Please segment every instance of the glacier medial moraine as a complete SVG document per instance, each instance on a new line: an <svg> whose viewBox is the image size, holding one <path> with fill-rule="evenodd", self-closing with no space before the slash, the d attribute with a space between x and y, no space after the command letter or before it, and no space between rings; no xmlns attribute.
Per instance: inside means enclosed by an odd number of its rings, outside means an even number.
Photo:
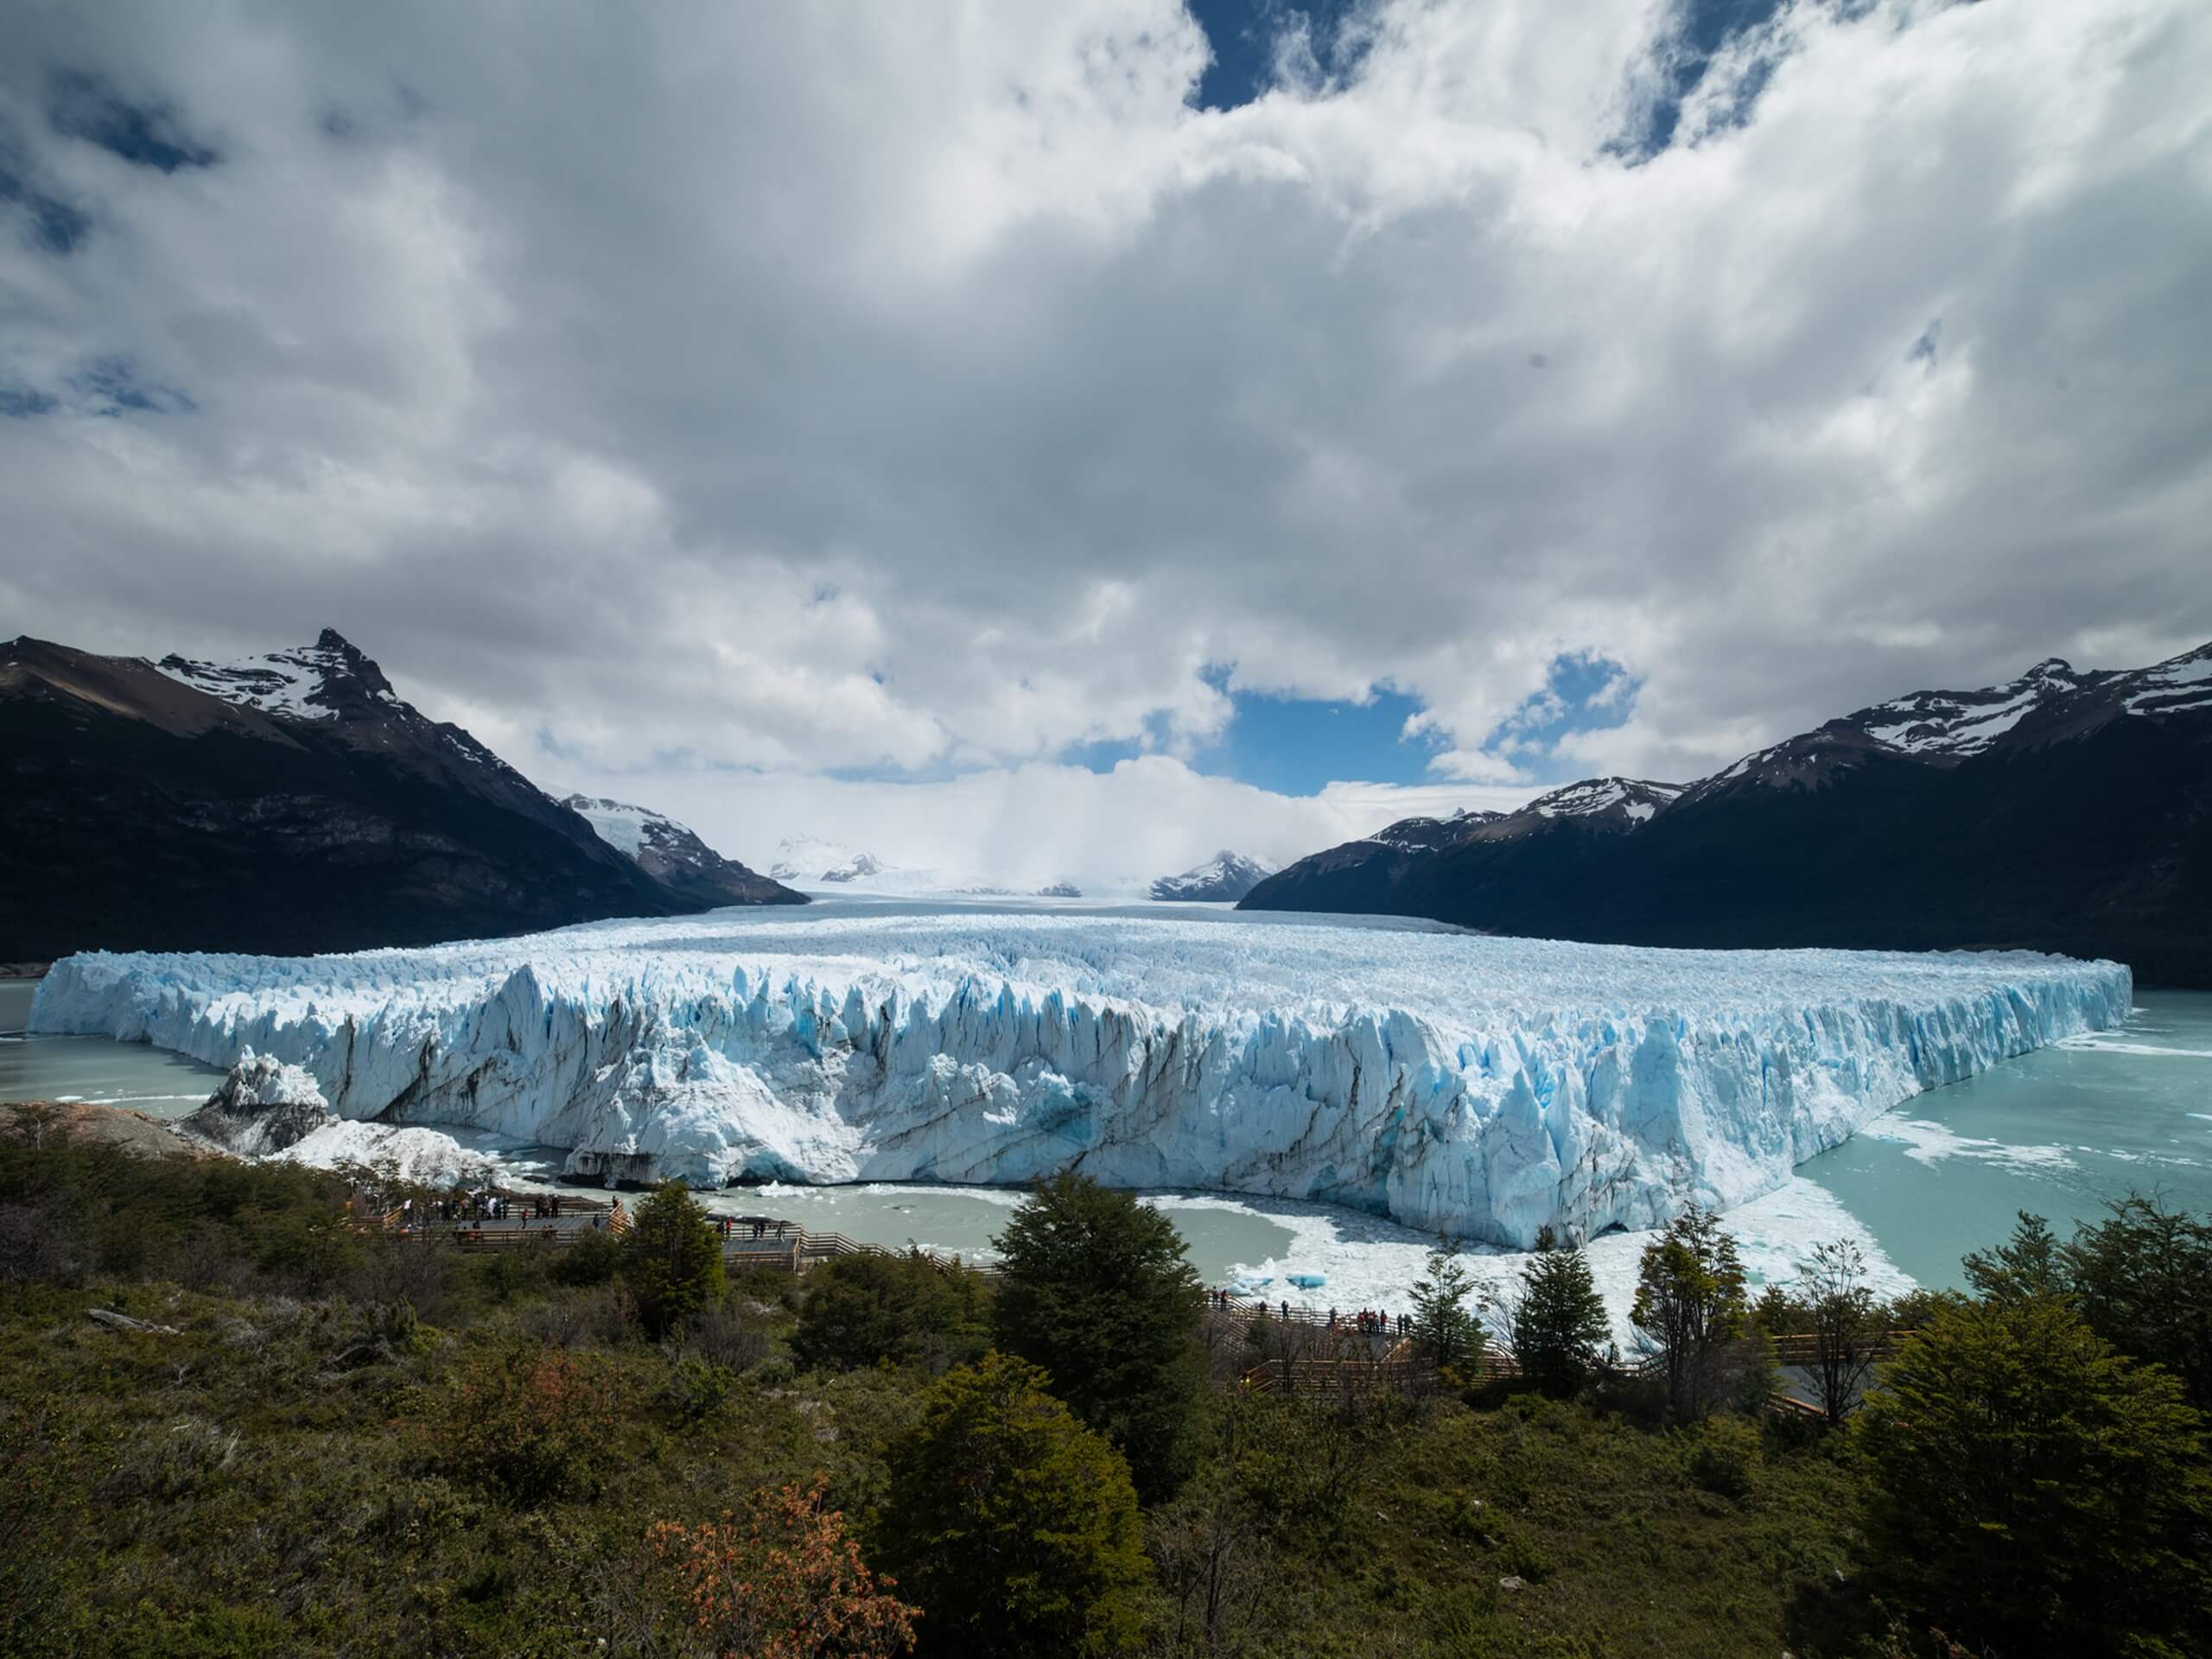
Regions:
<svg viewBox="0 0 2212 1659"><path fill-rule="evenodd" d="M1660 950L1474 936L1427 926L1104 912L868 913L734 915L585 925L524 938L299 959L222 955L84 954L57 963L36 994L33 1029L147 1040L227 1067L250 1052L304 1068L342 1118L464 1126L569 1148L571 1173L634 1179L1021 1182L1071 1165L1114 1184L1325 1199L1418 1226L1525 1249L1546 1224L1570 1237L1656 1225L1692 1201L1725 1208L1777 1187L1795 1166L1909 1096L2063 1037L2120 1023L2133 999L2126 968L2033 955Z"/></svg>

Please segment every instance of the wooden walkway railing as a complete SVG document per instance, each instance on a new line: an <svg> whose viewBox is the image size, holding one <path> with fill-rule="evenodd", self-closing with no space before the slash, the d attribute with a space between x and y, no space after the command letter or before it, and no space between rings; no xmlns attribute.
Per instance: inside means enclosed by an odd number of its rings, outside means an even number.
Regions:
<svg viewBox="0 0 2212 1659"><path fill-rule="evenodd" d="M563 1196L563 1214L557 1217L512 1213L505 1217L439 1217L393 1207L381 1217L384 1228L408 1237L448 1242L470 1253L567 1247L584 1234L601 1229L620 1238L630 1230L634 1217L619 1198L610 1205ZM856 1254L893 1259L906 1255L908 1250L856 1240L838 1231L810 1231L795 1222L768 1217L730 1217L730 1231L719 1233L720 1217L714 1217L726 1263L802 1272L823 1262ZM995 1277L995 1270L923 1249L918 1253L942 1273L960 1266ZM372 1219L353 1223L373 1230L378 1224Z"/></svg>

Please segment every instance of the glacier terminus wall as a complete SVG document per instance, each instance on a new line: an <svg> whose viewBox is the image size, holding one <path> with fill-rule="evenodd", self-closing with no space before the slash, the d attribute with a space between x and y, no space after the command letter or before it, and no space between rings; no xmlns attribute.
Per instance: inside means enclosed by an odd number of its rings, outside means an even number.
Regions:
<svg viewBox="0 0 2212 1659"><path fill-rule="evenodd" d="M1241 915L859 906L849 909L595 924L529 938L315 958L87 953L58 963L36 994L33 1029L144 1040L227 1067L248 1050L306 1069L341 1118L470 1128L569 1149L571 1173L613 1179L1020 1182L1071 1166L1119 1185L1207 1189L1342 1203L1420 1228L1525 1249L1547 1224L1570 1238L1658 1224L1693 1201L1725 1209L1774 1189L1800 1164L1908 1097L2064 1037L2120 1023L2133 1001L2126 968L2027 954L1660 950L1475 936L1430 926Z"/></svg>

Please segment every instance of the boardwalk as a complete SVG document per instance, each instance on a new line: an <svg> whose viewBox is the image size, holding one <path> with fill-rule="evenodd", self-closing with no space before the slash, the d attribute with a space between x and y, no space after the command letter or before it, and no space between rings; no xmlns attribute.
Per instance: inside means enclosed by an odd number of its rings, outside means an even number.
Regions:
<svg viewBox="0 0 2212 1659"><path fill-rule="evenodd" d="M546 1194L496 1193L507 1211L503 1215L478 1213L491 1207L484 1199L461 1205L423 1203L379 1210L373 1204L351 1206L359 1224L428 1243L444 1242L472 1253L564 1248L588 1232L605 1231L620 1237L628 1230L635 1203L620 1195L607 1198L560 1193L557 1215L537 1212ZM757 1267L801 1274L820 1262L855 1254L902 1258L907 1251L857 1241L839 1232L810 1231L795 1220L766 1216L709 1217L728 1267ZM939 1268L949 1269L959 1260L925 1250L918 1252Z"/></svg>

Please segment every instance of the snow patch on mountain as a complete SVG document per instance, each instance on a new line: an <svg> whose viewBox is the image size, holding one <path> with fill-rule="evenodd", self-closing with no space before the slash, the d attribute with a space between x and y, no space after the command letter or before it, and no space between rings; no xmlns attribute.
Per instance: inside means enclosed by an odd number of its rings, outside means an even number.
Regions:
<svg viewBox="0 0 2212 1659"><path fill-rule="evenodd" d="M150 1041L226 1067L251 1049L307 1070L343 1119L448 1125L568 1148L571 1173L638 1179L933 1180L1015 1185L1072 1166L1118 1185L1203 1188L1344 1204L1415 1226L1525 1249L1545 1224L1576 1238L1659 1224L1690 1201L1726 1207L1776 1189L1796 1166L1911 1096L2057 1039L2119 1024L2133 1000L2126 967L2031 955L1655 950L1460 934L1427 926L1318 925L1208 911L1158 918L1041 909L1027 912L756 914L588 925L525 938L310 958L88 953L58 963L36 994L32 1029Z"/></svg>
<svg viewBox="0 0 2212 1659"><path fill-rule="evenodd" d="M1543 817L1594 817L1613 813L1637 824L1646 821L1683 793L1685 785L1607 776L1568 785L1543 795L1522 810Z"/></svg>
<svg viewBox="0 0 2212 1659"><path fill-rule="evenodd" d="M643 857L648 843L648 828L652 823L667 824L671 822L642 808L609 799L572 794L563 798L563 804L584 817L601 839L634 861Z"/></svg>
<svg viewBox="0 0 2212 1659"><path fill-rule="evenodd" d="M304 720L333 721L344 712L332 690L339 683L359 681L359 654L334 632L327 629L315 645L270 652L228 664L196 661L172 654L154 665L159 671L196 690L265 714ZM359 686L362 696L397 709L403 706L393 688L372 669L373 679Z"/></svg>
<svg viewBox="0 0 2212 1659"><path fill-rule="evenodd" d="M1236 902L1274 872L1277 867L1224 849L1206 862L1176 875L1160 878L1150 884L1150 898L1162 901Z"/></svg>
<svg viewBox="0 0 2212 1659"><path fill-rule="evenodd" d="M2131 715L2163 715L2212 708L2212 644L2129 676L2130 683L2125 688L2125 705Z"/></svg>
<svg viewBox="0 0 2212 1659"><path fill-rule="evenodd" d="M809 836L781 840L768 874L776 880L794 882L827 882L842 886L850 886L900 874L871 853Z"/></svg>
<svg viewBox="0 0 2212 1659"><path fill-rule="evenodd" d="M2062 659L2053 658L2038 664L2020 678L2000 686L1972 692L1923 691L1878 704L1847 718L1847 724L1859 728L1877 743L1907 754L1962 756L1980 753L2034 710L2082 687L2083 678Z"/></svg>

